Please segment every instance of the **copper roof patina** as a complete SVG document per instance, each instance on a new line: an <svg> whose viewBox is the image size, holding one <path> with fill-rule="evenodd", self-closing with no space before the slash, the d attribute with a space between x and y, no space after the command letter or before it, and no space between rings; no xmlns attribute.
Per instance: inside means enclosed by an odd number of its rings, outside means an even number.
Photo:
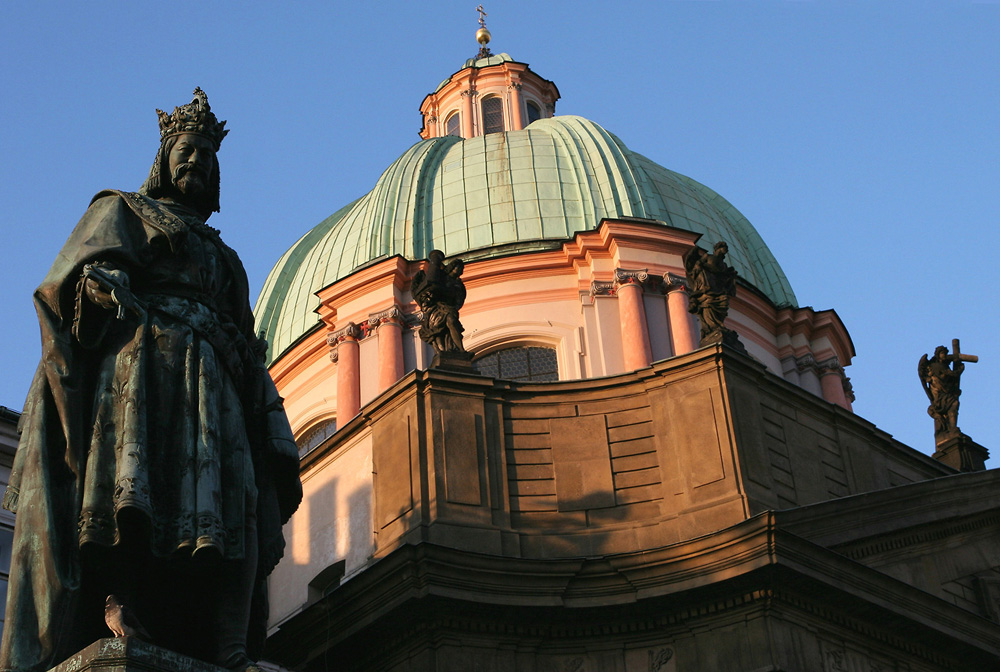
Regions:
<svg viewBox="0 0 1000 672"><path fill-rule="evenodd" d="M581 231L595 229L603 218L635 217L660 220L671 226L705 235L708 241L725 240L729 245L729 261L739 274L780 306L796 304L795 296L781 268L753 226L734 206L709 188L629 150L618 138L594 122L573 115L538 120L524 130L490 134L465 140L452 136L422 140L410 148L382 174L372 191L328 217L299 240L279 260L267 278L255 309L258 323L271 344L272 359L318 325L316 292L375 260L397 255L410 259L423 259L432 248L471 259L510 253L512 243L525 250L546 248Z"/></svg>

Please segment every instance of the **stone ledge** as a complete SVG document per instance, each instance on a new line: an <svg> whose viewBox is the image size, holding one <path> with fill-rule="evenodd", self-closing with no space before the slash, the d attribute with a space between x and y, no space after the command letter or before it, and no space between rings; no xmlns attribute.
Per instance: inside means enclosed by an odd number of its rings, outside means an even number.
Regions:
<svg viewBox="0 0 1000 672"><path fill-rule="evenodd" d="M48 672L86 672L90 671L117 672L227 672L225 669L154 645L132 637L99 639L53 668Z"/></svg>

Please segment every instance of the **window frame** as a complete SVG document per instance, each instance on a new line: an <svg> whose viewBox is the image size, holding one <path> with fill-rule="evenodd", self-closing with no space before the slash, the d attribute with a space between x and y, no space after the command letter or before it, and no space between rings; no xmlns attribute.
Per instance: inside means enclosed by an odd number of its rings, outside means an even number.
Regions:
<svg viewBox="0 0 1000 672"><path fill-rule="evenodd" d="M480 102L480 113L482 129L482 135L485 135L500 132L504 132L508 130L508 126L505 113L505 106L503 98L499 95L493 94L484 97ZM497 130L487 130L487 113L486 104L492 104L493 100L497 101L500 128Z"/></svg>
<svg viewBox="0 0 1000 672"><path fill-rule="evenodd" d="M505 341L491 346L475 353L472 364L475 368L476 363L490 356L497 355L497 380L506 380L517 383L548 383L559 382L565 379L560 360L559 348L556 344L533 341ZM539 380L504 378L500 376L499 353L506 351L520 349L531 349L529 348L543 349L551 352L555 360L555 380L543 381ZM530 356L528 357L529 374L530 376Z"/></svg>
<svg viewBox="0 0 1000 672"><path fill-rule="evenodd" d="M461 122L460 111L454 110L446 117L443 128L444 136L452 136L461 137ZM455 133L450 133L449 126L454 119L455 123Z"/></svg>

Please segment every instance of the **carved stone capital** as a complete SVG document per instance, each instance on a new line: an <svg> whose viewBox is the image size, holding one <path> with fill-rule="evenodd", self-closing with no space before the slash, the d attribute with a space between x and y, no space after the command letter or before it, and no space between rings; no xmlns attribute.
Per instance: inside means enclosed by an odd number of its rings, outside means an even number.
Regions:
<svg viewBox="0 0 1000 672"><path fill-rule="evenodd" d="M362 334L361 328L353 322L349 322L345 327L330 334L327 339L328 344L332 347L338 345L342 342L349 339L358 340Z"/></svg>
<svg viewBox="0 0 1000 672"><path fill-rule="evenodd" d="M795 357L795 364L796 368L800 373L810 371L814 373L818 373L818 368L816 360L812 354L807 354L800 357Z"/></svg>
<svg viewBox="0 0 1000 672"><path fill-rule="evenodd" d="M432 123L437 123L438 119L436 116L430 115L426 117L426 119L427 123L431 124Z"/></svg>
<svg viewBox="0 0 1000 672"><path fill-rule="evenodd" d="M337 363L339 359L339 346L332 346L330 353L330 359L333 363Z"/></svg>
<svg viewBox="0 0 1000 672"><path fill-rule="evenodd" d="M668 272L663 275L663 287L665 292L681 291L690 292L690 282L684 277Z"/></svg>
<svg viewBox="0 0 1000 672"><path fill-rule="evenodd" d="M375 329L384 324L389 323L395 323L401 325L404 321L404 315L398 306L395 305L387 309L369 314L368 323L371 329Z"/></svg>
<svg viewBox="0 0 1000 672"><path fill-rule="evenodd" d="M615 276L615 285L617 289L625 285L633 284L642 287L649 279L648 269L628 269L616 268L614 272Z"/></svg>
<svg viewBox="0 0 1000 672"><path fill-rule="evenodd" d="M512 83L508 84L508 90L516 90L521 91L523 86L521 83L517 82L518 83Z"/></svg>
<svg viewBox="0 0 1000 672"><path fill-rule="evenodd" d="M617 286L615 282L609 282L593 281L591 284L591 289L590 293L591 297L604 296L614 296L616 293L616 288Z"/></svg>
<svg viewBox="0 0 1000 672"><path fill-rule="evenodd" d="M841 366L838 358L835 356L828 359L815 363L815 367L819 375L834 373L840 374L843 370Z"/></svg>
<svg viewBox="0 0 1000 672"><path fill-rule="evenodd" d="M475 97L479 94L475 88L469 87L471 88L461 91L461 96L466 97Z"/></svg>

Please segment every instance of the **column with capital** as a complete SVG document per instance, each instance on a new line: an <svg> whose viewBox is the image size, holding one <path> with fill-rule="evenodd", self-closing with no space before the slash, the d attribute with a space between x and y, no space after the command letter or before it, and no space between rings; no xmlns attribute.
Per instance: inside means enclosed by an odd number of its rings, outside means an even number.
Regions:
<svg viewBox="0 0 1000 672"><path fill-rule="evenodd" d="M674 357L697 349L699 342L699 330L694 320L694 316L689 312L689 289L685 278L671 273L665 273L664 278L664 287L667 293L668 315Z"/></svg>
<svg viewBox="0 0 1000 672"><path fill-rule="evenodd" d="M840 406L848 410L853 410L845 391L843 371L837 356L815 364L819 375L822 397L827 401Z"/></svg>
<svg viewBox="0 0 1000 672"><path fill-rule="evenodd" d="M648 325L644 308L642 283L649 277L645 270L635 270L615 269L615 286L617 295L622 339L624 367L626 371L636 370L650 365L652 361L651 348L648 331Z"/></svg>
<svg viewBox="0 0 1000 672"><path fill-rule="evenodd" d="M473 137L473 100L476 95L476 91L470 82L469 88L461 92L462 100L461 129L462 137L468 139Z"/></svg>
<svg viewBox="0 0 1000 672"><path fill-rule="evenodd" d="M359 340L361 333L360 328L354 322L349 322L345 327L335 332L328 337L328 344L334 348L330 358L337 363L337 419L338 427L342 427L360 411L360 365Z"/></svg>
<svg viewBox="0 0 1000 672"><path fill-rule="evenodd" d="M512 125L511 130L522 130L524 126L522 111L522 102L520 93L522 86L519 82L513 82L508 86L510 93L510 101L511 121Z"/></svg>
<svg viewBox="0 0 1000 672"><path fill-rule="evenodd" d="M402 339L402 314L397 305L369 316L369 324L375 326L378 342L378 391L382 392L390 387L404 375L404 361Z"/></svg>

